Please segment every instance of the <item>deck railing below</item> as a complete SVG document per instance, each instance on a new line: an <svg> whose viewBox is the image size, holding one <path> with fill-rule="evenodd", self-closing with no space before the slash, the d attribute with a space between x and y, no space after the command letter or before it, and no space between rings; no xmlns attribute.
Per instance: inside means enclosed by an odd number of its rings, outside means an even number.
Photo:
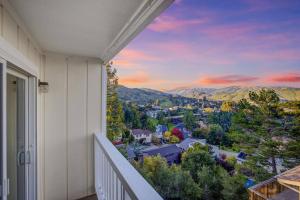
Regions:
<svg viewBox="0 0 300 200"><path fill-rule="evenodd" d="M139 173L123 156L103 134L95 134L94 139L94 149L95 171L95 189L99 200L136 200L140 199L145 200L162 200L161 196L156 192L153 188Z"/></svg>

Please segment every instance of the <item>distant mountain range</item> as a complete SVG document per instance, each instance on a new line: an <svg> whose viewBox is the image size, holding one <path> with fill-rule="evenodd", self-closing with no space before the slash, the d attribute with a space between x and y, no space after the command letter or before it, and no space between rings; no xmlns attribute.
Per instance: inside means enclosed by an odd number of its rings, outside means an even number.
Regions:
<svg viewBox="0 0 300 200"><path fill-rule="evenodd" d="M243 87L235 86L216 89L217 88L179 88L162 92L163 91L159 91L145 88L128 88L124 86L119 86L117 90L119 97L122 101L128 101L135 102L139 104L143 104L151 102L158 100L167 104L171 104L173 102L184 100L188 101L192 99L202 99L205 97L211 100L234 101L238 101L243 98L248 98L249 91L259 91L260 89L267 88L273 89L279 95L282 100L300 100L300 88L284 87Z"/></svg>
<svg viewBox="0 0 300 200"><path fill-rule="evenodd" d="M182 88L166 91L166 93L172 94L176 94L181 95L187 97L201 99L205 96L208 99L214 100L233 101L238 101L243 98L248 98L249 91L258 91L264 88L267 89L273 89L279 96L282 100L300 100L300 88L284 87L262 87L258 86L250 87L245 87L233 86L231 87L227 87L218 89L210 88Z"/></svg>

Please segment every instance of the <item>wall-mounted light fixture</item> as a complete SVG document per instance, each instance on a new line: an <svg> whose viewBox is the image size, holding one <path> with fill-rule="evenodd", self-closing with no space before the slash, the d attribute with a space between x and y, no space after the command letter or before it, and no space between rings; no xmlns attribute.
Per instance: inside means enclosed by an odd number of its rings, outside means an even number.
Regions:
<svg viewBox="0 0 300 200"><path fill-rule="evenodd" d="M38 81L39 91L41 93L48 93L49 89L49 85L48 82L41 82L40 80Z"/></svg>

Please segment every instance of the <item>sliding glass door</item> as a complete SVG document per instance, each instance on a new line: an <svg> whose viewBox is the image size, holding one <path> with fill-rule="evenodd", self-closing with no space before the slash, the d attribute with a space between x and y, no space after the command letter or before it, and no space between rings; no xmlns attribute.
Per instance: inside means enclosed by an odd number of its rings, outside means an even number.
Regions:
<svg viewBox="0 0 300 200"><path fill-rule="evenodd" d="M28 78L13 72L9 71L7 75L7 101L7 144L7 177L9 181L9 190L8 200L25 200L26 195L26 191L27 163L29 158L27 155L28 144L27 143L27 119L26 112L27 114L28 84Z"/></svg>
<svg viewBox="0 0 300 200"><path fill-rule="evenodd" d="M1 120L2 124L1 129L1 143L3 147L1 150L1 172L2 192L1 198L4 200L35 200L36 198L36 152L36 142L35 113L35 86L36 82L34 78L19 72L18 72L12 68L8 68L3 64L1 76L1 99L3 103L1 105Z"/></svg>

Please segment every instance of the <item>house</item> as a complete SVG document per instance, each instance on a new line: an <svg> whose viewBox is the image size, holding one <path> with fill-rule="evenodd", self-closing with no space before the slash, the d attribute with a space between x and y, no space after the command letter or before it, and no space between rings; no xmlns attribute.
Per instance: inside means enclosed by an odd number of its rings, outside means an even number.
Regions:
<svg viewBox="0 0 300 200"><path fill-rule="evenodd" d="M177 147L176 143L171 145L167 145L160 147L156 148L152 148L148 150L143 150L142 153L143 158L149 156L155 156L159 155L162 157L164 157L169 165L173 164L177 164L180 163L180 157L182 152L181 148Z"/></svg>
<svg viewBox="0 0 300 200"><path fill-rule="evenodd" d="M147 143L151 143L152 136L152 132L148 130L140 129L134 129L130 131L132 132L131 133L135 139L135 140L139 140L137 141L145 140L142 142Z"/></svg>
<svg viewBox="0 0 300 200"><path fill-rule="evenodd" d="M183 133L184 139L191 137L192 133L192 132L186 129L184 123L180 123L176 125L175 128L177 128Z"/></svg>
<svg viewBox="0 0 300 200"><path fill-rule="evenodd" d="M165 125L160 125L160 124L156 126L156 130L154 134L157 138L163 138L164 133L167 131L168 131L168 127Z"/></svg>
<svg viewBox="0 0 300 200"><path fill-rule="evenodd" d="M155 118L156 119L158 115L159 112L162 112L159 110L150 110L146 112L146 114L148 117Z"/></svg>
<svg viewBox="0 0 300 200"><path fill-rule="evenodd" d="M70 199L78 199L97 194L98 199L110 199L114 197L130 199L142 199L147 200L162 199L159 195L116 149L106 137L106 64L174 1L170 0L92 0L88 1L52 0L31 1L13 0L0 0L0 144L0 200L14 199L39 200Z"/></svg>
<svg viewBox="0 0 300 200"><path fill-rule="evenodd" d="M191 138L187 138L185 139L178 144L176 145L179 147L184 151L185 151L190 148L193 147L194 144L200 144L204 146L206 145L206 139L199 139Z"/></svg>
<svg viewBox="0 0 300 200"><path fill-rule="evenodd" d="M248 189L250 193L249 196L249 200L296 200L300 199L300 165L292 169L286 171L267 180L257 184L249 188Z"/></svg>

